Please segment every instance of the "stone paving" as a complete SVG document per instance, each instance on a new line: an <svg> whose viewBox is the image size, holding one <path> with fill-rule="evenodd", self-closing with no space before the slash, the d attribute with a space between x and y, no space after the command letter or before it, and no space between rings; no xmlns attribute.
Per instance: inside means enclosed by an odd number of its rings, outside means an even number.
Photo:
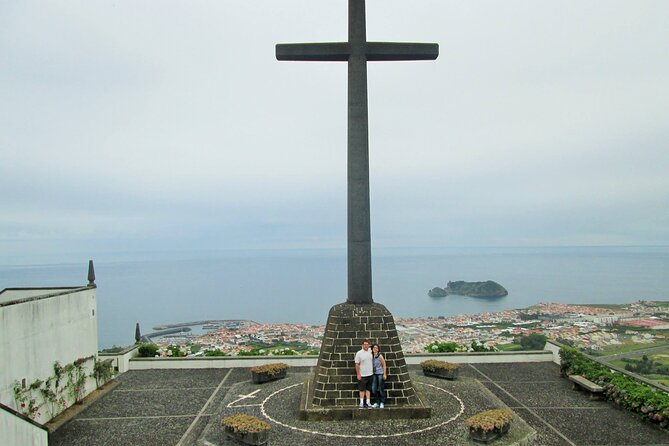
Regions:
<svg viewBox="0 0 669 446"><path fill-rule="evenodd" d="M206 369L130 371L118 377L118 386L96 401L50 435L49 444L53 446L142 445L235 445L232 441L220 436L217 427L222 414L241 411L261 417L268 416L273 429L269 445L279 446L314 445L340 446L357 445L446 445L471 444L466 438L463 420L476 411L507 404L519 417L507 438L490 443L495 446L526 444L546 446L576 445L580 446L609 445L669 445L669 433L603 401L592 401L583 393L571 390L571 382L560 377L558 366L552 363L514 363L510 364L472 364L462 366L459 380L452 382L423 377L418 366L410 366L410 372L421 386L428 390L435 415L431 420L398 420L380 421L365 425L358 422L299 422L296 416L301 380L313 371L308 367L290 369L289 378L260 386L251 384L249 369Z"/></svg>

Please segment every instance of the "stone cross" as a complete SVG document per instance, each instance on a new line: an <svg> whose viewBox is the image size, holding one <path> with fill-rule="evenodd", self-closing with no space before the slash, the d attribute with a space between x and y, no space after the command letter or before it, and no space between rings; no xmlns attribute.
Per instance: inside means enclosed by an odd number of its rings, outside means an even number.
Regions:
<svg viewBox="0 0 669 446"><path fill-rule="evenodd" d="M348 117L347 206L348 218L347 222L348 242L348 293L347 302L357 304L373 304L372 292L370 217L368 117L367 78L367 61L435 60L438 56L438 44L418 43L366 42L365 0L348 0L349 22L348 42L280 44L276 44L276 56L278 60L309 61L348 61Z"/></svg>

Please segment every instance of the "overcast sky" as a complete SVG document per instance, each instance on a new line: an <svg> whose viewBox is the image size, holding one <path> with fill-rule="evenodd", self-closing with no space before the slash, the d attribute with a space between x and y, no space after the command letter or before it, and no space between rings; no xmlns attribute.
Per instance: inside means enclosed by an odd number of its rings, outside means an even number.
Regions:
<svg viewBox="0 0 669 446"><path fill-rule="evenodd" d="M0 260L77 252L92 257L108 251L252 248L315 248L346 247L346 63L276 62L275 43L341 41L347 39L347 2L343 0L183 1L2 1L0 12ZM368 64L373 247L430 246L540 246L669 244L669 6L668 0L530 1L367 0L367 36L370 41L439 42L440 54L436 61L372 63Z"/></svg>

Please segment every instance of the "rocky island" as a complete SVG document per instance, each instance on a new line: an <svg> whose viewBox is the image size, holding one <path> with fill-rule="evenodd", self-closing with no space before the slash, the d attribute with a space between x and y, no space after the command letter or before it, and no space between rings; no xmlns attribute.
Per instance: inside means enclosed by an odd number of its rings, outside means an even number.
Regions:
<svg viewBox="0 0 669 446"><path fill-rule="evenodd" d="M449 281L445 288L436 287L428 291L428 295L431 297L444 297L450 295L459 295L473 297L480 297L484 298L489 297L502 297L508 295L508 291L502 286L496 282L488 280L489 281L482 282Z"/></svg>

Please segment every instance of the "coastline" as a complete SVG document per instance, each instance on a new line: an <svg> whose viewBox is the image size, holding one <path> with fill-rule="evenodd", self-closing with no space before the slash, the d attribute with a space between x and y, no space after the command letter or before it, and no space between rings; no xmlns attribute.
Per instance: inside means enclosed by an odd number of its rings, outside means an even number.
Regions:
<svg viewBox="0 0 669 446"><path fill-rule="evenodd" d="M616 324L631 326L638 325L639 329L654 329L665 338L664 329L669 333L669 317L664 320L655 316L669 310L669 302L638 301L624 304L589 306L585 304L540 303L526 308L466 315L406 318L396 317L396 326L405 353L420 353L425 351L425 346L431 343L448 341L467 346L476 341L491 347L503 347L513 343L513 338L534 333L543 334L552 339L564 339L575 342L590 341L589 335ZM174 337L158 342L162 346L173 344L182 345L197 344L205 348L216 349L229 354L249 350L249 346L262 347L268 352L286 345L304 345L305 349L319 349L325 326L321 325L279 323L269 324L235 320L225 321L221 320L222 326L201 335ZM600 336L594 335L592 344L601 348L618 343L618 337L604 337L597 342ZM647 340L656 339L647 336Z"/></svg>
<svg viewBox="0 0 669 446"><path fill-rule="evenodd" d="M100 346L125 345L134 341L135 325L138 321L145 333L158 324L234 318L270 323L291 322L324 325L330 307L346 299L346 259L344 250L271 250L240 252L190 252L94 257L97 279L97 309ZM659 300L667 298L665 281L669 273L669 247L602 247L478 248L411 248L374 250L373 278L374 300L384 305L397 317L408 318L469 315L527 307L540 302L586 302L598 304L631 302L638 299ZM68 286L86 283L87 257L80 262L46 266L0 267L0 287L23 287ZM509 296L496 299L484 299L456 296L433 300L424 294L430 285L442 282L446 276L470 280L493 277L509 291Z"/></svg>

